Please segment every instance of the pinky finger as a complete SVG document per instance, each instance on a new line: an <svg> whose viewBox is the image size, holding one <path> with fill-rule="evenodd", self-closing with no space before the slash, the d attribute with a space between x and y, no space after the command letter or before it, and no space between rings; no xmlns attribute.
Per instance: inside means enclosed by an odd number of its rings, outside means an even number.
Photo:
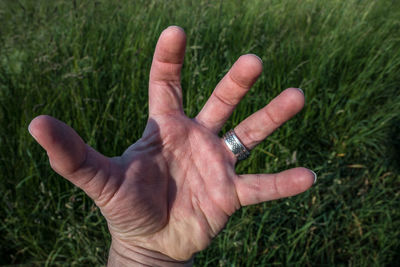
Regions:
<svg viewBox="0 0 400 267"><path fill-rule="evenodd" d="M253 174L239 175L237 179L234 180L238 197L241 204L241 206L256 204L263 202L300 194L310 188L315 182L317 177L315 173L305 168L296 168L273 174Z"/></svg>

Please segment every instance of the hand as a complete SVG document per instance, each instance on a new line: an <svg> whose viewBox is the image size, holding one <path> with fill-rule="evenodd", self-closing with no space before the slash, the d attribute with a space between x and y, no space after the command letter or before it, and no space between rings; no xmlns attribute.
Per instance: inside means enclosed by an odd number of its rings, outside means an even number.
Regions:
<svg viewBox="0 0 400 267"><path fill-rule="evenodd" d="M309 169L296 168L273 174L239 175L235 173L236 158L217 134L236 106L261 73L262 64L258 57L251 55L241 56L217 86L209 99L196 118L190 119L183 113L180 74L185 51L186 38L182 28L172 26L163 31L157 43L150 73L149 90L149 119L142 137L119 157L109 158L102 155L87 145L71 127L49 116L39 116L32 121L29 127L31 133L48 154L51 166L58 173L85 191L95 202L106 219L112 238L109 260L109 265L126 264L133 262L151 265L156 264L173 264L190 260L194 253L207 247L212 239L225 225L230 215L243 206L294 195L303 192L313 184L315 177ZM299 89L291 88L285 90L265 107L252 115L236 126L235 132L244 145L249 149L253 148L287 120L300 111L304 104L304 95Z"/></svg>

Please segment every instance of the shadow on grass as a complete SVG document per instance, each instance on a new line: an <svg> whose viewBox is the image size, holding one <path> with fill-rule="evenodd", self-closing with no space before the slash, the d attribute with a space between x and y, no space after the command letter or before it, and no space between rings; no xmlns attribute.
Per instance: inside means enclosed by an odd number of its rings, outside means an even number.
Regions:
<svg viewBox="0 0 400 267"><path fill-rule="evenodd" d="M387 140L388 152L388 162L390 166L394 167L396 171L400 171L400 118L395 118L395 119L391 121L390 126L389 139Z"/></svg>

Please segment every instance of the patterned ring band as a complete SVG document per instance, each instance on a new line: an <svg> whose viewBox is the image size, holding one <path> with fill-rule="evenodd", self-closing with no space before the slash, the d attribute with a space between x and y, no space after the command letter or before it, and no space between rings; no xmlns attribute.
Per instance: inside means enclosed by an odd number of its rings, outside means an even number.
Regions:
<svg viewBox="0 0 400 267"><path fill-rule="evenodd" d="M236 135L234 131L231 128L223 137L225 142L228 147L237 158L239 160L243 160L247 158L250 154L250 153L245 146L244 146Z"/></svg>

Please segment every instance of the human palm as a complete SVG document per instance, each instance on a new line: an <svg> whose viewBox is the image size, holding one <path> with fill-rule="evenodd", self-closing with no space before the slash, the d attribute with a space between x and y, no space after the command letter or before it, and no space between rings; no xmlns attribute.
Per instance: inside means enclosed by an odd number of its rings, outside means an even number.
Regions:
<svg viewBox="0 0 400 267"><path fill-rule="evenodd" d="M235 176L234 167L234 158L228 152L219 137L201 125L180 113L178 114L162 116L151 119L142 138L127 150L119 160L123 162L121 175L125 177L124 183L113 196L111 201L97 201L109 223L111 234L127 244L136 245L161 252L173 258L182 260L190 258L194 252L204 249L225 224L229 216L241 206L237 197L233 180ZM125 220L120 220L121 214Z"/></svg>
<svg viewBox="0 0 400 267"><path fill-rule="evenodd" d="M231 214L242 206L293 195L302 192L311 186L315 178L312 172L303 168L296 168L276 174L240 175L235 173L236 158L217 134L236 106L261 73L261 61L254 55L243 55L220 82L200 113L192 119L185 116L182 107L180 76L185 47L185 34L179 27L169 27L162 34L157 44L150 74L149 91L149 119L142 137L119 157L107 158L86 145L76 132L63 123L49 116L39 116L32 121L29 128L32 135L47 150L52 168L67 179L84 190L95 202L107 220L115 250L122 254L127 251L137 251L141 254L160 253L172 260L184 261L190 259L194 253L205 248L224 226ZM284 91L269 104L240 123L234 130L246 148L251 149L283 123L299 111L305 102L301 90L291 88Z"/></svg>

